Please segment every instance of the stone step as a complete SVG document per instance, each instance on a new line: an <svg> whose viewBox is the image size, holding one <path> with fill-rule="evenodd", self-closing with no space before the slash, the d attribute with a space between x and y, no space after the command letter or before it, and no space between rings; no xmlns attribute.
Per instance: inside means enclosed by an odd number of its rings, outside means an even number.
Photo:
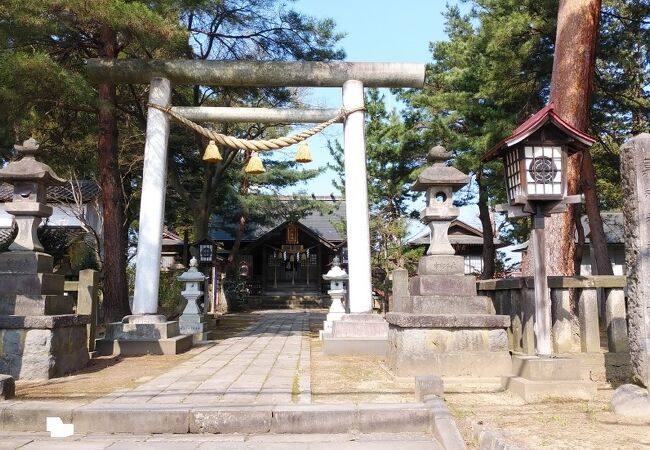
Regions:
<svg viewBox="0 0 650 450"><path fill-rule="evenodd" d="M170 321L158 323L128 323L116 322L107 324L105 339L110 340L143 340L141 341L172 338L179 335L180 331L179 321Z"/></svg>
<svg viewBox="0 0 650 450"><path fill-rule="evenodd" d="M28 316L47 315L72 314L74 311L75 302L73 298L65 295L16 295L12 296L0 294L0 315L21 315Z"/></svg>
<svg viewBox="0 0 650 450"><path fill-rule="evenodd" d="M267 295L263 296L247 296L247 303L248 307L254 309L321 309L329 307L330 300L329 296L323 295Z"/></svg>
<svg viewBox="0 0 650 450"><path fill-rule="evenodd" d="M426 314L495 314L495 310L491 299L486 296L430 295L424 296L414 295L412 298L413 313Z"/></svg>
<svg viewBox="0 0 650 450"><path fill-rule="evenodd" d="M411 295L447 295L470 296L476 295L476 282L475 277L471 276L437 275L420 275L413 278L409 281L409 291Z"/></svg>
<svg viewBox="0 0 650 450"><path fill-rule="evenodd" d="M73 405L58 402L24 401L0 406L2 430L7 431L38 432L45 431L46 417L60 417L63 423L73 423L76 433L131 433L140 434L165 433L186 434L190 433L211 434L237 433L248 434L318 434L414 432L427 433L434 426L435 416L439 411L431 409L427 403L389 404L326 404L306 405L196 406L184 404L107 404L93 403L85 405Z"/></svg>
<svg viewBox="0 0 650 450"><path fill-rule="evenodd" d="M570 381L580 380L582 377L581 364L579 360L571 358L564 358L560 357L546 358L534 356L515 355L512 360L513 368L513 373L517 376L534 381L550 380L555 381L559 380Z"/></svg>
<svg viewBox="0 0 650 450"><path fill-rule="evenodd" d="M118 339L100 339L96 340L96 352L100 355L143 355L147 354L168 355L173 355L185 352L191 348L193 343L193 335L179 335L173 337L162 339L140 339L136 340Z"/></svg>
<svg viewBox="0 0 650 450"><path fill-rule="evenodd" d="M388 353L388 341L387 337L334 337L330 334L325 333L322 335L323 349L323 353L328 355L373 356L385 358Z"/></svg>
<svg viewBox="0 0 650 450"><path fill-rule="evenodd" d="M356 338L363 337L382 337L387 338L389 328L388 323L380 317L375 315L378 319L369 319L365 320L361 318L355 318L353 314L345 315L339 320L332 323L332 336L338 338L343 338L352 337Z"/></svg>
<svg viewBox="0 0 650 450"><path fill-rule="evenodd" d="M38 449L46 449L59 448L60 443L69 450L80 449L114 449L141 448L161 450L203 450L207 449L234 450L269 449L296 450L321 450L335 448L339 450L393 450L397 447L401 450L436 450L444 448L430 433L357 433L335 434L245 434L241 433L225 434L205 434L189 437L177 434L158 434L133 436L102 434L75 435L73 441L67 439L53 438L47 434L31 435L3 433L1 438L5 448Z"/></svg>

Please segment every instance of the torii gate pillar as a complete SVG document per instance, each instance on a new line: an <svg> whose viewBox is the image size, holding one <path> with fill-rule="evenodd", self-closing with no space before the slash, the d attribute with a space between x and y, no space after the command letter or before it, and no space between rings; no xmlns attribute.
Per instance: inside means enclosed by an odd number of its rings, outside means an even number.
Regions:
<svg viewBox="0 0 650 450"><path fill-rule="evenodd" d="M140 207L138 242L136 261L136 273L132 311L134 315L157 315L161 248L165 206L167 167L167 150L170 126L170 120L167 114L154 108L148 107L142 187ZM150 83L149 102L153 104L164 105L169 105L171 100L171 84L169 80L164 78L153 78Z"/></svg>
<svg viewBox="0 0 650 450"><path fill-rule="evenodd" d="M369 217L367 183L366 154L364 128L364 111L357 111L347 116L344 125L344 158L345 188L349 283L348 289L350 313L371 313L373 305L372 300L369 227ZM348 110L364 105L363 82L354 80L344 82L342 89L343 101L343 108Z"/></svg>

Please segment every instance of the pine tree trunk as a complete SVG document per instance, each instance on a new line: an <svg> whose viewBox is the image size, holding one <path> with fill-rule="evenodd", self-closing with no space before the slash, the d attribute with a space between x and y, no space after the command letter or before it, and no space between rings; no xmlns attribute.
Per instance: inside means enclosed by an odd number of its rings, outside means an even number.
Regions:
<svg viewBox="0 0 650 450"><path fill-rule="evenodd" d="M601 0L561 0L559 5L557 29L550 98L555 105L555 111L565 120L579 130L585 131L588 125L595 57L595 52L601 4ZM555 215L547 220L547 235L559 245L547 246L547 271L549 275L575 275L574 256L576 249L574 238L575 226L575 209L570 207L568 213ZM569 195L579 191L582 155L574 155L570 160L567 168L568 190ZM592 243L594 239L594 230L602 229L595 191L586 196L586 208L592 228ZM582 173L587 176L593 174L593 166ZM595 258L609 257L605 254L595 254ZM596 242L600 239L604 240L604 236L595 236ZM593 181L593 177L585 180L589 184ZM591 165L590 157L587 163Z"/></svg>
<svg viewBox="0 0 650 450"><path fill-rule="evenodd" d="M125 208L118 162L118 137L117 118L115 110L116 102L116 89L113 83L100 83L99 88L99 138L98 143L100 180L102 189L104 246L104 259L103 302L106 321L120 321L126 315L130 314L126 277L126 251L123 238L123 230L125 218L124 208ZM103 27L101 34L103 46L103 56L109 58L116 58L118 53L115 33L109 27Z"/></svg>
<svg viewBox="0 0 650 450"><path fill-rule="evenodd" d="M611 262L607 248L607 243L605 235L598 205L595 176L590 152L588 150L583 153L582 168L582 188L585 198L585 208L589 222L590 234L590 240L593 259L596 265L596 273L600 275L613 275L613 271Z"/></svg>
<svg viewBox="0 0 650 450"><path fill-rule="evenodd" d="M490 279L494 277L495 273L495 269L496 249L494 243L494 231L492 227L492 222L487 202L488 198L487 190L482 180L482 167L477 172L476 178L479 190L479 198L478 202L479 212L479 218L482 224L483 236L482 258L483 262L483 268L481 276L482 279Z"/></svg>

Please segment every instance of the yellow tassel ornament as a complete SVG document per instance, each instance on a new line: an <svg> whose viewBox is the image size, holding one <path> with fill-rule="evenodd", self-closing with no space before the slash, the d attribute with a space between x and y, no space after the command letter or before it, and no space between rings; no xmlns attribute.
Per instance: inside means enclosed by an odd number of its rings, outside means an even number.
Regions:
<svg viewBox="0 0 650 450"><path fill-rule="evenodd" d="M245 169L245 173L253 175L258 175L264 173L266 171L263 165L262 161L257 152L253 152Z"/></svg>
<svg viewBox="0 0 650 450"><path fill-rule="evenodd" d="M312 161L312 156L309 148L306 142L302 142L299 146L295 156L295 160L300 163L308 163Z"/></svg>
<svg viewBox="0 0 650 450"><path fill-rule="evenodd" d="M210 140L207 146L202 159L207 162L211 163L215 163L220 161L223 159L218 148L213 140Z"/></svg>

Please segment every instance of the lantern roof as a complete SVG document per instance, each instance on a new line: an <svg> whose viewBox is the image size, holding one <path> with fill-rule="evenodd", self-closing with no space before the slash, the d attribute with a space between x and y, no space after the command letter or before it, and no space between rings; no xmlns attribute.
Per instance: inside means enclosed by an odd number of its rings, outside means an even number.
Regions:
<svg viewBox="0 0 650 450"><path fill-rule="evenodd" d="M177 277L177 280L183 282L203 282L207 277L202 273L198 271L197 266L198 264L196 258L193 257L190 262L190 268L185 272Z"/></svg>
<svg viewBox="0 0 650 450"><path fill-rule="evenodd" d="M574 153L581 148L585 148L590 146L597 141L594 138L572 126L558 115L554 110L554 103L550 103L533 115L519 126L510 136L502 140L488 151L480 160L484 162L490 161L502 155L505 150L527 138L547 124L551 124L574 140L571 153Z"/></svg>
<svg viewBox="0 0 650 450"><path fill-rule="evenodd" d="M415 191L424 191L430 186L442 186L461 187L469 183L470 177L454 167L446 165L445 161L451 157L451 153L441 146L436 146L429 150L427 157L428 162L433 164L421 172L411 189Z"/></svg>
<svg viewBox="0 0 650 450"><path fill-rule="evenodd" d="M39 144L35 139L31 138L24 141L22 145L16 144L14 147L17 152L23 156L20 160L9 163L6 167L0 169L0 181L11 183L17 182L34 181L42 182L47 185L63 185L66 181L59 177L52 168L45 164L36 160L34 155L38 150Z"/></svg>

